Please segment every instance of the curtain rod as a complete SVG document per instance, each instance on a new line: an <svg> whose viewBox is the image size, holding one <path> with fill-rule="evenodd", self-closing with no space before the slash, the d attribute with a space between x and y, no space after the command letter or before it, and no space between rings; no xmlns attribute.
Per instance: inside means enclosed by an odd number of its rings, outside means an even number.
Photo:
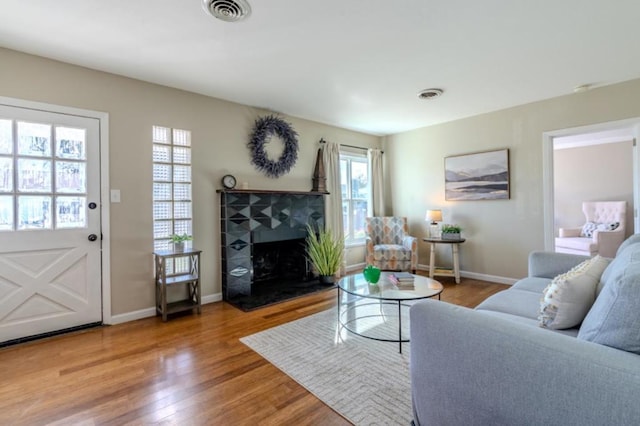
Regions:
<svg viewBox="0 0 640 426"><path fill-rule="evenodd" d="M340 144L340 146L357 149L364 150L368 150L368 148L361 147L350 145L344 144ZM324 144L327 142L327 141L322 138L321 138L319 142L319 143ZM381 151L382 154L384 154L384 151Z"/></svg>

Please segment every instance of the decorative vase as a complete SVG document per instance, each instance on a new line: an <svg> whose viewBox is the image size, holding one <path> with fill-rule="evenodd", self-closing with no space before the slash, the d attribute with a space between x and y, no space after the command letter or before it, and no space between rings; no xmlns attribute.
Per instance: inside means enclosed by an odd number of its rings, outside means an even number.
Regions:
<svg viewBox="0 0 640 426"><path fill-rule="evenodd" d="M460 233L442 233L441 238L441 239L446 240L459 240L461 235Z"/></svg>
<svg viewBox="0 0 640 426"><path fill-rule="evenodd" d="M366 281L371 284L376 284L379 280L381 272L382 271L378 268L371 265L368 265L363 271L363 275Z"/></svg>
<svg viewBox="0 0 640 426"><path fill-rule="evenodd" d="M184 250L185 243L183 242L174 242L173 245L173 251L176 253L182 253Z"/></svg>
<svg viewBox="0 0 640 426"><path fill-rule="evenodd" d="M318 149L316 163L312 180L312 192L327 192L326 183L326 175L323 162L322 155L322 149Z"/></svg>
<svg viewBox="0 0 640 426"><path fill-rule="evenodd" d="M335 280L335 279L334 275L320 275L319 278L319 282L324 285L329 285L334 284Z"/></svg>

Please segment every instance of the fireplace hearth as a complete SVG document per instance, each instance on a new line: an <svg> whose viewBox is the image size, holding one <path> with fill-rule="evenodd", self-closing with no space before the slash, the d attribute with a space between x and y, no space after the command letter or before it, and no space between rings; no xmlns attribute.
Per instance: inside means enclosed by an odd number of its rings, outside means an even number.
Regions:
<svg viewBox="0 0 640 426"><path fill-rule="evenodd" d="M305 255L305 242L308 224L314 227L324 227L324 194L316 192L294 192L247 190L220 190L221 197L221 225L222 287L224 300L244 310L249 310L331 287L319 284Z"/></svg>

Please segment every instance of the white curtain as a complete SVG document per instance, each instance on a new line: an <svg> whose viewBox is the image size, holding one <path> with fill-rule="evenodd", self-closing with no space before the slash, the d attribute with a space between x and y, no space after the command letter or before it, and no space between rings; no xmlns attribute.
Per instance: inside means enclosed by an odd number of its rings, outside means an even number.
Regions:
<svg viewBox="0 0 640 426"><path fill-rule="evenodd" d="M368 208L368 216L385 216L384 182L383 177L383 152L378 149L368 149L367 151L369 174L371 188L369 197Z"/></svg>
<svg viewBox="0 0 640 426"><path fill-rule="evenodd" d="M323 148L322 152L327 181L327 190L330 194L325 197L325 223L326 229L331 230L335 237L344 240L343 212L341 191L340 172L340 145L332 142L326 142ZM343 264L338 274L340 276L344 276L346 261L343 257Z"/></svg>

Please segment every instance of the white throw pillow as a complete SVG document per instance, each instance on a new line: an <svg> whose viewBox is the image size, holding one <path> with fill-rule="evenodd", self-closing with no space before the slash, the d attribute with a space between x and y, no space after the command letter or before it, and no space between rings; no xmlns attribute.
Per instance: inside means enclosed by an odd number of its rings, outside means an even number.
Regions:
<svg viewBox="0 0 640 426"><path fill-rule="evenodd" d="M603 272L611 260L598 255L581 263L565 273L555 277L543 292L540 309L539 322L540 326L555 329L564 329L578 326L584 319L595 300L597 285Z"/></svg>
<svg viewBox="0 0 640 426"><path fill-rule="evenodd" d="M620 224L619 222L600 223L590 222L586 222L582 227L580 236L585 237L591 238L593 236L593 232L597 230L600 231L612 231L618 228Z"/></svg>
<svg viewBox="0 0 640 426"><path fill-rule="evenodd" d="M598 223L596 229L599 231L612 231L618 228L620 224L619 222L612 222L608 223Z"/></svg>

